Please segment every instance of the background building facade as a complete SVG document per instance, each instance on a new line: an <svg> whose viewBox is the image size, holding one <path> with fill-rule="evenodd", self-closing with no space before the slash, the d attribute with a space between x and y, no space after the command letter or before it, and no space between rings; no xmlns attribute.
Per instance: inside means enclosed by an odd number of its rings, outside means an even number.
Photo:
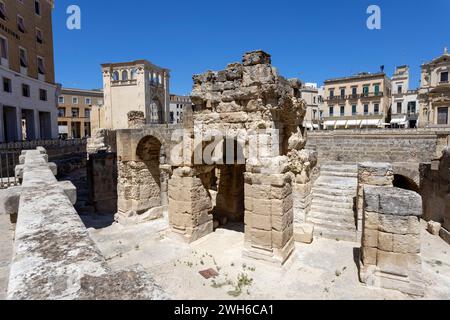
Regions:
<svg viewBox="0 0 450 320"><path fill-rule="evenodd" d="M379 128L384 126L386 121L390 121L388 114L390 108L391 86L391 82L384 72L374 74L368 73L362 73L349 77L326 80L324 83L324 128L329 129L371 128Z"/></svg>
<svg viewBox="0 0 450 320"><path fill-rule="evenodd" d="M306 113L303 125L308 130L317 130L321 129L322 120L323 114L323 97L320 89L316 83L306 83L301 90L301 97L305 100L307 107Z"/></svg>
<svg viewBox="0 0 450 320"><path fill-rule="evenodd" d="M446 47L443 55L430 62L422 65L421 76L421 86L419 90L420 110L420 115L421 119L420 123L420 127L450 127L450 85L449 81L450 63L450 56Z"/></svg>
<svg viewBox="0 0 450 320"><path fill-rule="evenodd" d="M131 111L140 111L144 112L147 124L158 124L169 123L170 96L169 95L169 80L170 74L169 70L157 66L145 60L139 60L131 62L107 64L102 64L104 91L104 106L98 110L94 108L95 118L99 120L100 127L106 129L124 129L128 127L128 121L127 114Z"/></svg>
<svg viewBox="0 0 450 320"><path fill-rule="evenodd" d="M189 96L184 96L172 95L171 93L170 98L170 106L169 123L173 124L180 123L181 123L183 118L183 114L186 110L186 106L192 106L192 104L191 100Z"/></svg>
<svg viewBox="0 0 450 320"><path fill-rule="evenodd" d="M410 90L410 81L409 66L398 66L391 80L392 86L392 95L391 118L390 125L394 128L416 128L418 125L419 115L418 94L417 90Z"/></svg>
<svg viewBox="0 0 450 320"><path fill-rule="evenodd" d="M83 138L91 136L91 111L93 105L101 107L103 104L103 92L99 91L63 88L61 94L58 98L58 118L59 136L64 139Z"/></svg>
<svg viewBox="0 0 450 320"><path fill-rule="evenodd" d="M28 140L58 138L58 133L56 100L58 88L55 84L53 46L52 17L53 1L47 0L20 1L0 0L0 117L0 142L6 142Z"/></svg>

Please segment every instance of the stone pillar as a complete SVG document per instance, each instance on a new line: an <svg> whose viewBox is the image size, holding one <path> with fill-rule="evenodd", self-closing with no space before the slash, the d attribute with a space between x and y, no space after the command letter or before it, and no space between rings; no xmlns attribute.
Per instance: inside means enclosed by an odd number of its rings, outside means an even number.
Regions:
<svg viewBox="0 0 450 320"><path fill-rule="evenodd" d="M358 184L357 207L357 242L361 241L362 231L362 227L364 205L364 201L363 192L366 185L389 187L393 187L394 175L392 165L388 163L383 163L367 162L365 163L360 163L358 166Z"/></svg>
<svg viewBox="0 0 450 320"><path fill-rule="evenodd" d="M207 189L203 184L199 173L196 169L189 167L182 167L174 170L168 185L169 205L169 222L174 235L179 235L186 242L193 242L213 232L213 225L212 204L211 197Z"/></svg>
<svg viewBox="0 0 450 320"><path fill-rule="evenodd" d="M292 186L293 174L289 173L281 174L245 173L245 245L244 256L250 258L266 261L280 266L284 264L294 250L293 224L294 220Z"/></svg>
<svg viewBox="0 0 450 320"><path fill-rule="evenodd" d="M364 201L363 220L363 231L361 251L360 280L370 286L396 290L412 295L424 296L424 286L422 276L422 268L420 252L421 248L420 235L420 217L422 213L422 201L420 195L414 192L392 187L385 187L365 186L363 192Z"/></svg>

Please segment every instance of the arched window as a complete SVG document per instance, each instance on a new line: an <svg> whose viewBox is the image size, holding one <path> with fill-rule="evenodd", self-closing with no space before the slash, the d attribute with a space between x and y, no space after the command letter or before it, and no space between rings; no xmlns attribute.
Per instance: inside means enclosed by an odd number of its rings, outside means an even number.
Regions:
<svg viewBox="0 0 450 320"><path fill-rule="evenodd" d="M128 79L128 72L127 70L123 70L122 73L122 81L127 81Z"/></svg>
<svg viewBox="0 0 450 320"><path fill-rule="evenodd" d="M137 78L137 71L134 67L131 71L131 78L132 80L136 80Z"/></svg>
<svg viewBox="0 0 450 320"><path fill-rule="evenodd" d="M114 71L112 77L113 81L119 81L119 73L118 71Z"/></svg>

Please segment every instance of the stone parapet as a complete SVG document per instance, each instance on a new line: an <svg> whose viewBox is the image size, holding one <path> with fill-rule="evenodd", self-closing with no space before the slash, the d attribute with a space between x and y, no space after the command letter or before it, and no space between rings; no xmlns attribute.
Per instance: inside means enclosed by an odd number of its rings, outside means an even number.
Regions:
<svg viewBox="0 0 450 320"><path fill-rule="evenodd" d="M23 178L18 209L18 216L15 235L15 247L8 288L8 299L18 300L105 299L164 299L168 297L145 271L138 267L120 271L112 271L91 238L73 206L75 192L73 185L67 182L58 182L49 166L44 148L24 152Z"/></svg>
<svg viewBox="0 0 450 320"><path fill-rule="evenodd" d="M420 217L422 213L422 201L420 195L414 192L401 189L383 186L365 186L363 191L364 199L363 227L361 253L360 280L370 286L397 290L410 295L419 296L424 296L424 287L422 272L420 232Z"/></svg>

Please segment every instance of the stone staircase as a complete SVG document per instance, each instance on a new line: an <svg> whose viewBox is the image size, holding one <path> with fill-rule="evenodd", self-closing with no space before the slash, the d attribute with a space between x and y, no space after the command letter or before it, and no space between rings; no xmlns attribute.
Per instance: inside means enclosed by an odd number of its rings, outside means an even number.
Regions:
<svg viewBox="0 0 450 320"><path fill-rule="evenodd" d="M314 225L314 236L345 241L357 241L356 223L354 206L357 193L357 164L335 163L326 163L321 166L321 171L320 176L314 184L312 191L312 198L311 209L307 216L307 222Z"/></svg>

